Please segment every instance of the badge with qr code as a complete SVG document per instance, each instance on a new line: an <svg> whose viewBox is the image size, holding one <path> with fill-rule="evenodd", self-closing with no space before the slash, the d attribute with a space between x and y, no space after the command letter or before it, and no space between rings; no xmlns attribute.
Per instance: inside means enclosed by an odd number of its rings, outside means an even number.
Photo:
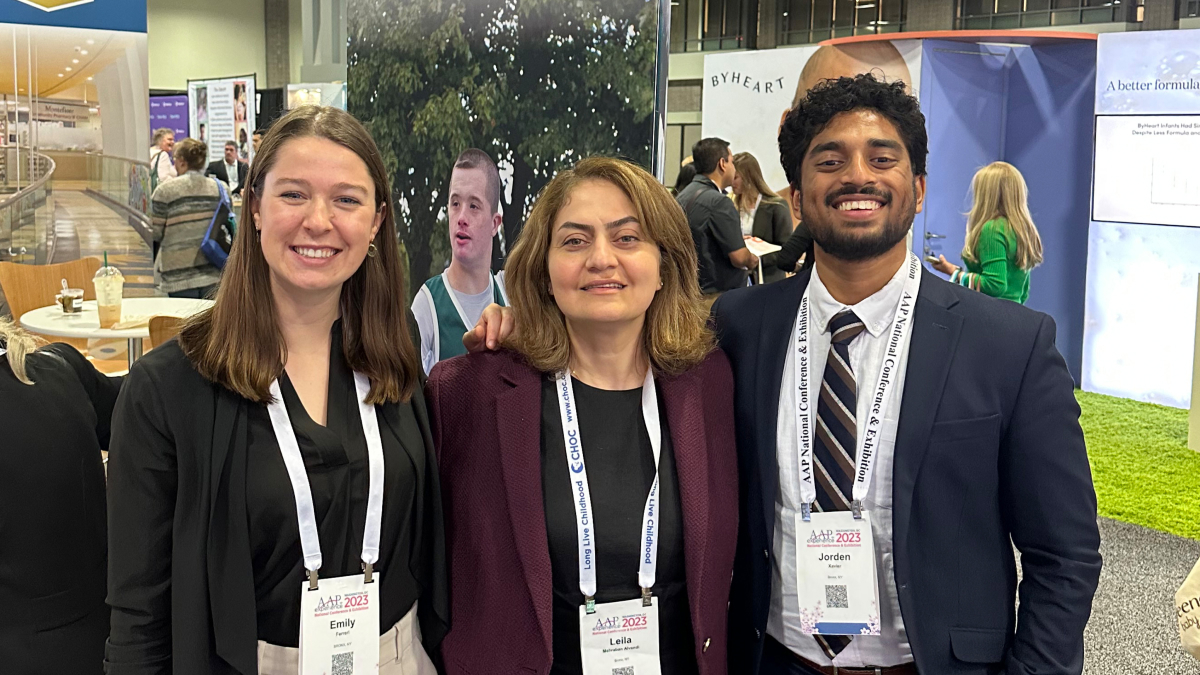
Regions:
<svg viewBox="0 0 1200 675"><path fill-rule="evenodd" d="M301 593L301 623L299 641L300 675L376 675L379 670L380 641L378 591L381 575L374 572L372 582L366 584L364 574L319 579L318 588L310 591L308 581L303 583Z"/></svg>
<svg viewBox="0 0 1200 675"><path fill-rule="evenodd" d="M855 519L850 511L813 513L809 522L798 515L796 519L797 577L801 631L807 634L842 635L880 635L878 589L874 544L869 512L863 511L861 519Z"/></svg>
<svg viewBox="0 0 1200 675"><path fill-rule="evenodd" d="M650 606L644 606L642 598L627 601L595 604L594 612L588 613L583 605L579 609L581 655L584 675L661 675L659 646L658 598L652 597Z"/></svg>

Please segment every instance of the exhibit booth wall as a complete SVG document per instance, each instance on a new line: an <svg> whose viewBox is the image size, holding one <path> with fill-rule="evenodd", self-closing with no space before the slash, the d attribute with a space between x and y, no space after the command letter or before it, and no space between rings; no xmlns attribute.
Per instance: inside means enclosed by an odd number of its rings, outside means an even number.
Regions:
<svg viewBox="0 0 1200 675"><path fill-rule="evenodd" d="M913 223L913 250L923 257L941 255L960 266L967 216L972 204L971 182L976 170L999 159L1017 166L1029 184L1029 206L1045 247L1045 261L1032 274L1028 307L1051 314L1057 325L1057 345L1077 383L1081 378L1092 139L1092 101L1095 84L1095 35L1073 33L993 31L950 31L906 34L903 40L874 35L836 39L815 46L705 56L702 136L719 136L731 142L734 150L754 152L771 187L786 188L776 142L780 114L790 106L797 87L810 87L824 78L871 72L887 81L905 80L922 104L929 140L926 206Z"/></svg>
<svg viewBox="0 0 1200 675"><path fill-rule="evenodd" d="M1095 36L1041 37L1029 44L1003 43L1026 36L987 36L987 42L935 39L924 39L921 102L930 139L926 204L914 223L914 248L919 255L941 255L961 266L967 214L972 206L971 180L978 169L994 161L1006 161L1022 172L1029 188L1029 208L1044 245L1044 262L1031 273L1028 307L1049 314L1057 324L1056 342L1075 381L1080 382L1084 325L1083 297L1085 288L1091 164L1091 110L1095 77Z"/></svg>
<svg viewBox="0 0 1200 675"><path fill-rule="evenodd" d="M1095 108L1095 191L1089 238L1083 388L1090 391L1185 408L1191 402L1200 254L1200 175L1194 160L1200 144L1200 30L1169 30L1099 36Z"/></svg>

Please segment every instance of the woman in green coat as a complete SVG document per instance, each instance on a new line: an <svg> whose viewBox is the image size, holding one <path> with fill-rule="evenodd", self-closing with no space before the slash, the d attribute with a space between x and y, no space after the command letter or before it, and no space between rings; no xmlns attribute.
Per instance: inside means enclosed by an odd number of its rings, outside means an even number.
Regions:
<svg viewBox="0 0 1200 675"><path fill-rule="evenodd" d="M972 181L973 205L968 215L965 246L961 254L967 270L949 263L943 255L932 265L935 269L949 275L951 281L995 297L1011 300L1023 304L1028 299L1030 271L1043 261L1042 242L1028 210L1027 186L1020 172L1007 162L994 162L977 171Z"/></svg>

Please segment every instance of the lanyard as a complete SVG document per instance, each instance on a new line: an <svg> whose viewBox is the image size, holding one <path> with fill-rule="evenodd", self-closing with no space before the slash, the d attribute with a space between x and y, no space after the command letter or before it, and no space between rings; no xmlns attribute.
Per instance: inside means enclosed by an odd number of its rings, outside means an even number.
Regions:
<svg viewBox="0 0 1200 675"><path fill-rule="evenodd" d="M441 276L449 296L463 324L469 332L475 324L469 322L466 314L457 297L456 293L450 284L448 279L447 272L443 272ZM492 299L496 295L497 283L495 275L491 273L491 279L489 287ZM502 297L507 297L502 293Z"/></svg>
<svg viewBox="0 0 1200 675"><path fill-rule="evenodd" d="M883 421L895 398L888 395L899 368L903 367L899 359L910 337L912 312L920 281L921 265L914 253L910 252L907 271L901 296L887 338L886 351L870 402L870 408L865 424L857 423L855 480L853 484L852 509L856 518L861 517L862 501L866 497L873 474ZM809 351L808 328L810 313L810 283L802 298L796 322L796 334L795 383L797 390L796 423L801 495L801 512L804 520L810 520L811 506L816 499L812 460L813 413L809 390L811 363Z"/></svg>
<svg viewBox="0 0 1200 675"><path fill-rule="evenodd" d="M310 582L310 589L316 589L318 571L323 563L310 485L295 433L285 406L277 379L271 383L270 390L273 399L268 408L275 435L291 482L296 504L304 563ZM361 556L367 581L370 582L374 563L378 561L381 526L384 482L384 462L381 439L375 407L365 402L370 390L369 379L356 371L354 376L359 405L360 417L368 450L369 490L363 546Z"/></svg>
<svg viewBox="0 0 1200 675"><path fill-rule="evenodd" d="M593 613L597 588L595 538L590 491L581 441L573 387L569 373L565 371L556 376L556 384L566 452L571 478L577 524L580 590L585 597L587 612ZM661 448L661 425L652 368L648 368L642 391L642 413L651 443L656 469L656 474L645 503L641 530L643 534L638 576L644 604L649 605L651 589L655 581L656 567L659 511L657 502L659 482L658 467Z"/></svg>

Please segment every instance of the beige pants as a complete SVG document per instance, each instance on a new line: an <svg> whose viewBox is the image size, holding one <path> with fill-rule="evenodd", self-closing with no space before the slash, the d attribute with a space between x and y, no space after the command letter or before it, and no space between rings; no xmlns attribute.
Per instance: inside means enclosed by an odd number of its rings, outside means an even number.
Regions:
<svg viewBox="0 0 1200 675"><path fill-rule="evenodd" d="M380 637L379 675L436 675L436 670L421 644L416 602L413 608L398 622ZM259 675L296 675L299 671L299 650L294 648L271 645L259 640L258 645L258 657Z"/></svg>

